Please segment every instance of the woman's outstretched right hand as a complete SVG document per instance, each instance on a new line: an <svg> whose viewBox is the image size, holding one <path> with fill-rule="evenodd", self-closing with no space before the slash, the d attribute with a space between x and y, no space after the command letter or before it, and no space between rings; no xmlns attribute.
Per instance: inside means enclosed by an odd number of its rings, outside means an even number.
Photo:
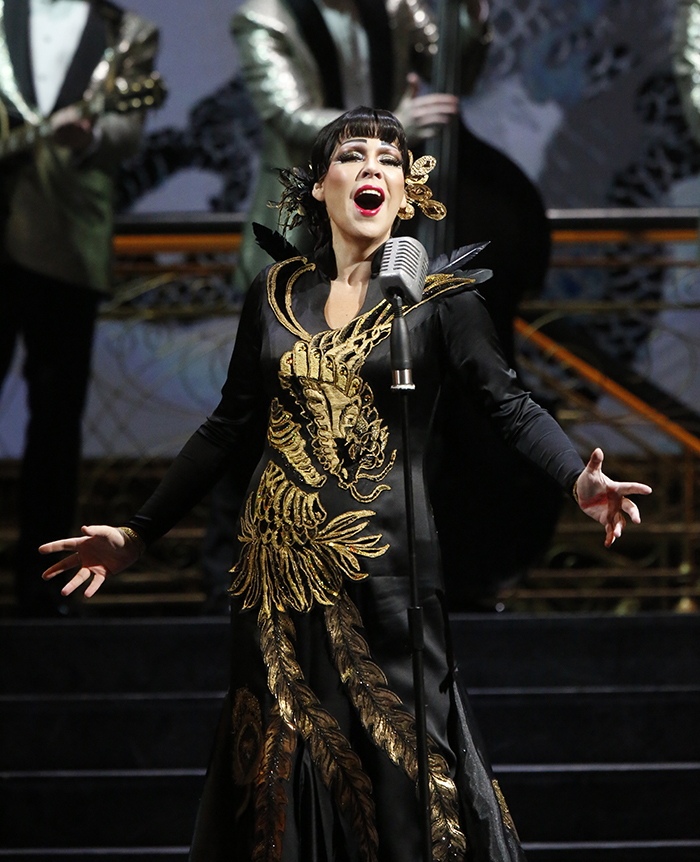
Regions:
<svg viewBox="0 0 700 862"><path fill-rule="evenodd" d="M61 591L62 595L67 596L80 586L89 581L85 594L87 598L92 597L102 585L108 576L119 573L138 559L142 550L140 543L118 528L105 525L81 527L82 536L50 542L40 546L39 551L45 554L67 551L71 552L68 556L51 566L41 576L47 581L59 574L78 568L77 572Z"/></svg>

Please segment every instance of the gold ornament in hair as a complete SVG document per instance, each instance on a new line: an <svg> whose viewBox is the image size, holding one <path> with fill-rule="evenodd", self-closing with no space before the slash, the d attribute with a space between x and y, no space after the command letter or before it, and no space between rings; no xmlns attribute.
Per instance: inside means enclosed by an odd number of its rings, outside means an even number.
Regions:
<svg viewBox="0 0 700 862"><path fill-rule="evenodd" d="M414 162L412 154L409 150L409 170L405 182L406 205L399 210L398 217L406 221L415 215L415 208L411 202L417 203L424 215L433 220L441 220L446 216L447 212L445 205L432 199L432 191L427 184L428 175L436 167L436 159L430 155L424 155Z"/></svg>

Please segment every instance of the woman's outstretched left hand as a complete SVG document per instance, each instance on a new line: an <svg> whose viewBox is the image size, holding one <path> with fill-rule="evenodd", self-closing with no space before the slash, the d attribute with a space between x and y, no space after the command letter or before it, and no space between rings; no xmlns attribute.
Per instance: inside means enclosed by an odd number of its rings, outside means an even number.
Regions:
<svg viewBox="0 0 700 862"><path fill-rule="evenodd" d="M625 495L632 494L649 494L653 491L648 485L631 482L614 482L601 471L604 455L600 448L595 448L586 467L577 480L576 491L580 508L586 514L603 525L606 531L605 546L609 547L621 535L626 522L624 515L628 515L633 523L640 524L641 518L637 506Z"/></svg>

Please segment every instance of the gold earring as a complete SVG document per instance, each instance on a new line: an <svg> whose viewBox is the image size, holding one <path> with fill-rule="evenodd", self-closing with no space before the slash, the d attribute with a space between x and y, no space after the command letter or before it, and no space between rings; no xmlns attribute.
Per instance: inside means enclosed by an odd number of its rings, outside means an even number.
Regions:
<svg viewBox="0 0 700 862"><path fill-rule="evenodd" d="M414 162L412 154L409 150L409 171L405 181L405 193L408 200L417 203L424 215L433 220L441 220L446 216L447 212L445 205L432 198L432 191L427 184L428 174L436 167L436 160L433 156L427 155L421 157ZM414 211L410 215L403 218L411 218L415 210L410 202L406 205ZM399 210L399 217L402 217Z"/></svg>
<svg viewBox="0 0 700 862"><path fill-rule="evenodd" d="M400 207L397 214L398 218L402 220L409 220L413 218L415 214L415 209L412 204L407 202L404 206Z"/></svg>

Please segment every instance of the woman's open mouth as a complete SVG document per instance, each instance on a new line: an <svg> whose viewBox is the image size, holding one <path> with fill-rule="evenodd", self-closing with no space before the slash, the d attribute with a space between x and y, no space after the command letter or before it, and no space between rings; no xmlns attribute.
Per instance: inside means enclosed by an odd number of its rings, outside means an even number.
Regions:
<svg viewBox="0 0 700 862"><path fill-rule="evenodd" d="M379 188L368 186L362 186L354 196L354 203L363 215L374 215L381 207L384 201L384 192Z"/></svg>

